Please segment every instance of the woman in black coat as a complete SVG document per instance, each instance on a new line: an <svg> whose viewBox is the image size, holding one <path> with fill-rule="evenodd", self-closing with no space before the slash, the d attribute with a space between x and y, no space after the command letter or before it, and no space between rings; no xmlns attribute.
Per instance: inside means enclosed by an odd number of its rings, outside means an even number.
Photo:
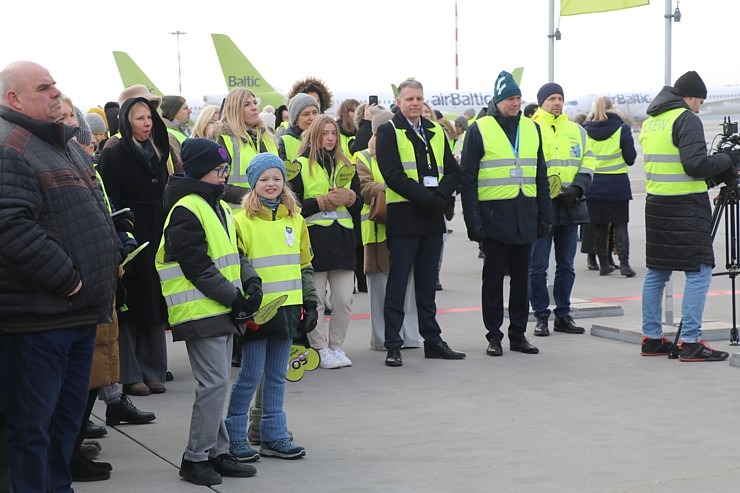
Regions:
<svg viewBox="0 0 740 493"><path fill-rule="evenodd" d="M121 137L118 143L103 150L98 168L111 201L117 209L129 208L135 216L134 235L139 245L147 242L151 243L127 265L123 281L127 291L127 311L122 311L119 321L120 329L119 341L121 356L121 383L125 384L127 393L146 396L150 392L163 394L167 364L165 334L167 315L154 262L154 258L162 233L164 221L163 197L168 175L166 164L169 153L167 130L152 104L144 98L132 98L123 103L119 119Z"/></svg>

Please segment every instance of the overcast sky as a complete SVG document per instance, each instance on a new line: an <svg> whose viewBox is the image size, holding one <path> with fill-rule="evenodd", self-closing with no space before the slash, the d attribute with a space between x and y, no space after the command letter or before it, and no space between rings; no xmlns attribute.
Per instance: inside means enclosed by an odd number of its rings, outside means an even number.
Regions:
<svg viewBox="0 0 740 493"><path fill-rule="evenodd" d="M58 87L83 108L115 99L123 88L111 51L127 51L164 93L178 93L177 42L171 31L188 32L180 38L183 95L193 99L227 90L209 34L216 32L229 35L274 87L287 90L295 80L312 74L325 80L334 91L358 91L370 93L390 90L389 85L413 75L430 91L455 89L454 0L415 1L381 0L360 3L335 0L222 1L218 0L177 2L129 0L125 2L77 1L63 4L57 1L43 0L31 3L6 1L0 35L0 67L19 59L33 60L47 67L58 82ZM563 85L566 95L661 88L664 77L664 0L652 0L650 6L603 14L557 18L563 39L555 44L555 80ZM499 71L524 66L523 97L531 100L547 78L548 0L458 0L458 38L460 90L487 90ZM682 20L673 28L673 79L687 70L697 70L709 85L740 84L740 2L733 0L685 0L681 2Z"/></svg>

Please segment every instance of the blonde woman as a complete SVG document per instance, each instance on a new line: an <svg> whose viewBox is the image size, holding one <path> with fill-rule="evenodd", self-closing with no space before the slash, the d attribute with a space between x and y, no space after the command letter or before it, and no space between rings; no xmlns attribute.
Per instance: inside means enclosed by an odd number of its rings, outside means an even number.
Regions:
<svg viewBox="0 0 740 493"><path fill-rule="evenodd" d="M201 111L195 123L190 136L192 138L208 138L210 128L219 121L219 107L215 105L205 105Z"/></svg>
<svg viewBox="0 0 740 493"><path fill-rule="evenodd" d="M601 96L593 103L593 107L584 124L588 139L597 159L592 185L589 189L586 201L589 213L590 223L584 226L591 229L593 236L593 246L600 263L600 275L609 275L615 269L609 264L608 243L609 224L613 225L619 260L620 275L633 278L636 274L629 264L629 238L628 234L629 210L629 202L632 198L627 168L635 163L636 153L630 128L614 108L609 97Z"/></svg>
<svg viewBox="0 0 740 493"><path fill-rule="evenodd" d="M323 114L313 121L299 149L297 161L301 164L300 174L291 181L292 189L301 203L302 213L305 217L314 254L313 264L314 270L313 279L320 301L318 306L319 322L316 330L308 335L309 342L321 354L321 368L339 368L353 364L342 349L350 321L356 259L352 214L359 214L363 204L360 194L359 180L356 174L349 183L342 187L335 186L335 178L339 167L353 165L341 149L339 127L334 119ZM327 286L330 287L332 314L328 329L324 320Z"/></svg>
<svg viewBox="0 0 740 493"><path fill-rule="evenodd" d="M268 152L277 155L277 147L273 139L266 131L263 123L259 116L260 112L255 94L251 90L244 88L236 88L227 95L224 103L220 121L210 127L209 137L227 149L232 159L233 172L229 179L224 198L226 202L238 205L249 188L249 184L247 180L247 170L250 160L259 153Z"/></svg>

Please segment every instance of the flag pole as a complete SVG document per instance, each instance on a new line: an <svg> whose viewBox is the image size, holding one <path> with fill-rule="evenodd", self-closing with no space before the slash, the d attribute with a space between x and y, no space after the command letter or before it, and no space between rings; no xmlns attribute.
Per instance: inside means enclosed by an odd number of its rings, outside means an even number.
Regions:
<svg viewBox="0 0 740 493"><path fill-rule="evenodd" d="M555 0L549 0L549 20L548 43L548 82L554 82L554 51L555 35L554 31L555 25Z"/></svg>
<svg viewBox="0 0 740 493"><path fill-rule="evenodd" d="M671 68L672 58L671 54L672 50L672 23L673 19L672 6L672 0L665 0L665 16L664 14L665 22L665 62L664 85L669 86L671 85Z"/></svg>

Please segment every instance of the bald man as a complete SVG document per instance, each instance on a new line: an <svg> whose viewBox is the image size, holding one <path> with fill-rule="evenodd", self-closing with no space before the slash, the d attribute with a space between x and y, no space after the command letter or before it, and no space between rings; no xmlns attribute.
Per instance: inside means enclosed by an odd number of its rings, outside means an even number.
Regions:
<svg viewBox="0 0 740 493"><path fill-rule="evenodd" d="M0 72L0 245L0 329L3 333L4 345L0 363L6 379L6 409L8 425L8 462L14 492L71 492L70 459L86 403L96 328L96 324L110 321L119 260L115 240L115 233L89 159L80 146L70 140L77 130L58 121L62 117L61 94L48 70L33 62L22 61L10 64Z"/></svg>

